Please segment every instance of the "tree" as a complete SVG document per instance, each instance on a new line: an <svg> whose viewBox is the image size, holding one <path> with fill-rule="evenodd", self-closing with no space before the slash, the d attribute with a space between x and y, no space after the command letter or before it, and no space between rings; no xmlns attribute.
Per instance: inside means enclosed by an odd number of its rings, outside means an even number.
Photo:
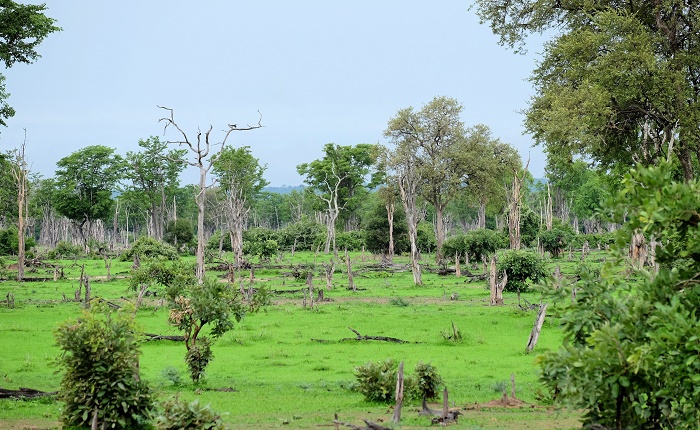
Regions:
<svg viewBox="0 0 700 430"><path fill-rule="evenodd" d="M54 206L57 212L71 220L76 226L83 242L86 253L88 249L88 238L91 233L93 222L100 219L104 220L111 215L114 201L112 197L118 183L122 179L125 167L122 157L114 154L114 149L103 146L96 145L83 148L58 161L55 180L56 190L54 197Z"/></svg>
<svg viewBox="0 0 700 430"><path fill-rule="evenodd" d="M1 0L0 5L0 60L4 63L6 68L11 68L16 62L30 64L40 57L36 49L46 36L61 29L53 24L57 21L42 14L46 9L46 5L23 5L10 0ZM9 96L5 89L5 77L0 74L0 124L6 127L6 120L14 116L15 110L7 104L6 100Z"/></svg>
<svg viewBox="0 0 700 430"><path fill-rule="evenodd" d="M94 429L101 423L104 427L123 429L148 428L147 421L153 408L151 393L147 385L140 380L138 358L140 354L138 336L133 313L126 310L112 311L105 304L98 304L83 312L79 318L65 322L55 330L56 342L63 352L57 359L57 364L64 372L61 384L60 396L64 403L62 418L64 426L86 428L92 423Z"/></svg>
<svg viewBox="0 0 700 430"><path fill-rule="evenodd" d="M695 429L700 421L700 393L696 387L700 370L700 345L698 341L700 296L697 290L697 275L700 270L700 183L696 180L685 182L675 180L672 167L663 161L659 167L634 169L624 177L612 211L615 221L629 220L619 231L619 246L615 250L615 258L608 261L602 268L599 276L584 272L579 284L546 290L557 303L565 337L563 348L546 354L538 360L542 368L541 378L557 402L587 411L583 417L584 427L595 428L676 429ZM658 272L631 265L627 255L626 243L638 232L657 239L656 260L659 265ZM571 300L572 288L576 288L576 301Z"/></svg>
<svg viewBox="0 0 700 430"><path fill-rule="evenodd" d="M225 212L227 220L228 230L230 234L231 246L236 261L239 265L242 261L243 247L243 231L247 223L248 217L253 201L269 183L262 177L267 165L261 165L258 159L254 158L249 147L245 146L240 148L223 148L213 167L213 173L218 179L220 190L224 197Z"/></svg>
<svg viewBox="0 0 700 430"><path fill-rule="evenodd" d="M694 177L694 165L700 149L700 133L698 111L700 100L699 74L700 62L696 47L700 44L700 23L695 6L678 0L639 3L603 1L564 3L555 0L510 2L479 0L477 10L482 22L488 22L503 44L522 47L526 35L556 28L560 32L545 46L544 57L531 78L538 93L526 113L526 127L549 154L582 154L609 168L619 164L629 167L638 162L644 165L653 165L662 160L678 159L686 181Z"/></svg>
<svg viewBox="0 0 700 430"><path fill-rule="evenodd" d="M18 267L17 280L22 281L24 277L26 224L26 218L28 215L26 212L28 193L28 171L25 151L26 147L26 129L25 132L25 140L15 152L14 162L12 166L12 173L15 179L17 188L17 200L18 216L17 220L18 248Z"/></svg>
<svg viewBox="0 0 700 430"><path fill-rule="evenodd" d="M217 338L233 328L233 319L240 321L245 311L234 289L224 283L207 277L201 282L175 282L167 288L166 295L170 303L171 308L169 318L169 322L184 332L184 338L187 351L186 360L193 382L199 382L203 376L206 367L213 357L211 350L211 341L208 337L200 336L201 331L206 325L210 325L211 336Z"/></svg>
<svg viewBox="0 0 700 430"><path fill-rule="evenodd" d="M197 235L197 249L196 253L197 265L197 278L201 284L204 280L205 267L204 262L205 241L204 230L205 208L205 193L208 188L206 176L225 148L228 138L232 132L252 130L262 127L260 120L256 126L239 127L235 124L229 124L228 129L224 131L224 137L220 143L214 143L211 139L212 126L203 134L198 130L196 137L196 142L192 142L187 135L174 120L173 109L158 106L171 114L158 120L165 123L164 132L170 127L175 128L183 140L166 142L187 146L194 156L194 161L184 161L189 165L199 169L199 182L195 200L198 208ZM210 155L213 145L221 146L218 151Z"/></svg>
<svg viewBox="0 0 700 430"><path fill-rule="evenodd" d="M503 148L494 149L501 144L494 140L486 126L478 126L467 130L459 117L464 107L454 99L442 96L437 97L417 111L412 107L399 110L396 116L390 120L384 133L396 146L405 146L413 152L411 162L415 164L416 173L418 180L416 191L435 208L436 220L437 258L441 259L441 251L445 236L444 213L448 203L455 198L460 191L467 187L480 185L484 190L488 188L487 184L495 173L495 157Z"/></svg>
<svg viewBox="0 0 700 430"><path fill-rule="evenodd" d="M366 179L376 161L377 151L376 145L366 144L360 144L353 146L342 146L329 143L324 146L324 158L296 166L300 175L305 176L305 182L308 186L308 190L316 195L323 203L323 208L326 213L327 236L324 253L329 254L331 245L337 258L337 251L335 240L336 221L342 211L351 212L358 208L368 188L373 185L374 181L368 184Z"/></svg>
<svg viewBox="0 0 700 430"><path fill-rule="evenodd" d="M149 219L149 235L157 239L163 239L166 209L175 189L178 185L178 177L185 167L184 160L185 150L174 150L166 151L168 144L154 135L145 140L140 139L138 145L144 149L140 152L127 152L126 160L130 168L126 170L126 177L133 183L128 189L142 198L147 208Z"/></svg>

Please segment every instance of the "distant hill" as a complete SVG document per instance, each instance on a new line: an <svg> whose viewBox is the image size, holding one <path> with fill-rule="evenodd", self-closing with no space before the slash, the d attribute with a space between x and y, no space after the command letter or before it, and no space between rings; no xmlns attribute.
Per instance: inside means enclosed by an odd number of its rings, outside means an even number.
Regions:
<svg viewBox="0 0 700 430"><path fill-rule="evenodd" d="M283 194L288 194L294 191L303 191L305 187L301 185L295 186L282 185L284 186L268 186L263 188L264 193L265 192Z"/></svg>

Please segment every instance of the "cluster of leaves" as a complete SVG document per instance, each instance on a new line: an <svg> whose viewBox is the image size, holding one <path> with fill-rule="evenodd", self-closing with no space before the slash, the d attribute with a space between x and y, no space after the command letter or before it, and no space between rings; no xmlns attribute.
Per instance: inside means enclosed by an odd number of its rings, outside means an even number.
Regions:
<svg viewBox="0 0 700 430"><path fill-rule="evenodd" d="M545 259L535 252L527 250L506 250L497 263L497 269L499 273L505 271L508 277L508 281L505 287L505 291L518 292L516 291L524 292L529 290L528 280L535 283L545 278L547 275Z"/></svg>
<svg viewBox="0 0 700 430"><path fill-rule="evenodd" d="M167 288L176 285L184 285L196 282L194 265L186 263L181 260L169 261L157 260L132 271L130 279L130 288L136 292L141 285L150 285L157 284Z"/></svg>
<svg viewBox="0 0 700 430"><path fill-rule="evenodd" d="M208 406L201 406L197 398L191 402L185 401L175 397L160 404L162 410L156 418L156 429L163 430L198 429L217 430L226 428L220 415L215 412Z"/></svg>
<svg viewBox="0 0 700 430"><path fill-rule="evenodd" d="M193 227L190 220L183 218L179 218L175 220L171 220L166 224L163 238L165 242L173 246L177 249L187 246L195 246L195 237Z"/></svg>
<svg viewBox="0 0 700 430"><path fill-rule="evenodd" d="M568 248L571 243L574 233L572 229L569 225L565 225L560 222L558 224L553 226L551 230L544 230L539 233L540 244L544 250L550 253L553 258L558 258L564 250Z"/></svg>
<svg viewBox="0 0 700 430"><path fill-rule="evenodd" d="M152 402L150 390L138 377L138 357L140 353L133 313L126 310L112 311L100 304L93 304L90 310L83 311L80 318L68 321L59 326L55 332L56 342L63 352L57 360L57 365L64 370L60 395L65 404L62 414L64 426L89 427L94 414L97 410L97 421L111 428L140 428L144 426L152 411Z"/></svg>
<svg viewBox="0 0 700 430"><path fill-rule="evenodd" d="M394 401L396 388L398 363L391 358L377 363L370 362L363 366L356 367L354 371L356 382L353 386L353 390L364 395L366 401L381 402L390 402ZM404 377L404 395L408 398L418 398L431 399L437 396L439 388L443 383L442 378L437 372L436 367L420 362L416 365L413 376Z"/></svg>
<svg viewBox="0 0 700 430"><path fill-rule="evenodd" d="M14 225L6 229L0 229L0 255L16 255L19 249L18 230ZM33 237L25 237L25 251L30 249L36 244Z"/></svg>
<svg viewBox="0 0 700 430"><path fill-rule="evenodd" d="M129 261L134 258L134 255L138 255L141 258L175 260L179 259L179 254L175 248L169 245L159 241L151 237L142 236L127 250L122 253L121 256L121 261Z"/></svg>
<svg viewBox="0 0 700 430"><path fill-rule="evenodd" d="M206 277L201 284L195 281L181 282L175 282L167 287L166 296L170 304L169 322L184 332L185 344L187 349L186 358L192 380L196 383L200 381L204 373L204 369L213 357L210 349L211 343L208 338L199 335L205 325L211 326L210 333L212 337L217 338L233 328L233 320L240 321L246 311L237 292L231 286L213 279Z"/></svg>
<svg viewBox="0 0 700 430"><path fill-rule="evenodd" d="M479 261L490 256L498 249L504 248L507 244L507 235L488 229L477 229L461 234L452 237L446 240L443 246L443 251L446 257L450 258L455 255L462 256L466 253L475 261Z"/></svg>
<svg viewBox="0 0 700 430"><path fill-rule="evenodd" d="M565 337L565 344L559 351L547 353L539 359L542 370L541 379L557 401L585 411L583 426L605 428L696 428L700 419L700 357L700 317L697 311L700 306L700 290L696 279L700 269L700 185L697 181L686 183L674 182L671 167L665 165L657 168L634 170L625 176L622 189L613 208L618 220L626 216L628 221L621 231L623 239L615 247L617 258L603 266L601 276L596 278L588 271L582 271L575 302L571 301L569 287L551 291L550 295L557 300ZM626 254L626 244L636 231L662 243L656 249L656 259L660 266L657 275L629 265ZM619 271L622 264L628 267L628 272Z"/></svg>
<svg viewBox="0 0 700 430"><path fill-rule="evenodd" d="M362 231L350 231L348 232L341 232L337 233L336 238L336 244L338 249L342 250L346 249L349 251L358 251L362 250L365 245L365 239L364 235Z"/></svg>

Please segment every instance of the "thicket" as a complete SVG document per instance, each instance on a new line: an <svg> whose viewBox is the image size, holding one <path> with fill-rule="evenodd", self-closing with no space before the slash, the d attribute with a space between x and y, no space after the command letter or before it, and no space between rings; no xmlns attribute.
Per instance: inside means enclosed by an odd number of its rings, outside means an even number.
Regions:
<svg viewBox="0 0 700 430"><path fill-rule="evenodd" d="M505 287L505 291L516 292L527 292L530 288L528 281L535 284L547 276L546 265L545 259L535 252L528 250L506 250L498 260L497 265L497 269L499 273L506 272L508 279Z"/></svg>
<svg viewBox="0 0 700 430"><path fill-rule="evenodd" d="M696 181L685 183L675 181L672 166L663 165L655 168L633 170L624 177L621 190L611 207L617 221L627 218L614 250L616 258L605 264L599 277L587 270L581 270L581 281L574 286L565 285L558 289L549 288L547 295L553 300L565 335L564 345L559 351L549 352L540 358L541 378L556 401L584 412L584 428L697 429L700 422L700 320L700 286L697 281L700 270L700 184ZM652 268L639 268L628 261L626 246L633 234L640 232L660 243L655 250L658 273ZM572 301L572 288L576 288L576 299Z"/></svg>
<svg viewBox="0 0 700 430"><path fill-rule="evenodd" d="M356 381L351 389L362 394L366 401L381 402L391 402L395 400L398 366L398 362L392 359L388 359L380 362L369 362L363 366L359 366L354 369ZM408 399L434 399L439 393L439 389L443 383L442 377L438 373L436 368L430 364L419 362L415 367L413 375L405 374L404 381L404 396Z"/></svg>
<svg viewBox="0 0 700 430"><path fill-rule="evenodd" d="M177 250L172 246L147 236L142 236L128 249L121 254L121 261L127 261L132 260L136 254L141 259L147 258L150 259L156 259L177 260L179 257Z"/></svg>
<svg viewBox="0 0 700 430"><path fill-rule="evenodd" d="M65 426L87 428L96 417L97 423L108 428L126 429L146 428L153 408L151 393L146 384L140 380L138 370L139 342L133 313L127 310L112 311L104 305L93 303L90 310L85 310L79 318L65 322L55 330L56 341L62 352L57 361L58 367L64 372L61 384L60 397L64 402L62 421Z"/></svg>

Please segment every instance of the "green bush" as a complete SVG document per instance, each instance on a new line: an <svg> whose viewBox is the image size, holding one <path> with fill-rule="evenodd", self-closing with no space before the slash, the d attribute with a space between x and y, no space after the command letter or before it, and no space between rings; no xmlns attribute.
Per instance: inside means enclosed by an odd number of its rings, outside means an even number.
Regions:
<svg viewBox="0 0 700 430"><path fill-rule="evenodd" d="M18 255L19 245L18 231L16 227L12 226L8 228L0 230L0 255ZM36 245L35 241L33 237L25 237L25 252Z"/></svg>
<svg viewBox="0 0 700 430"><path fill-rule="evenodd" d="M165 242L173 246L177 249L196 243L196 239L194 233L194 229L190 220L183 218L179 218L175 220L171 220L166 224L163 238Z"/></svg>
<svg viewBox="0 0 700 430"><path fill-rule="evenodd" d="M659 167L633 170L625 176L611 209L616 221L628 220L619 233L629 240L635 232L642 231L660 241L655 254L660 269L656 274L629 264L626 243L622 241L613 247L614 258L602 266L600 278L587 271L582 271L575 302L571 300L571 286L548 290L549 300L556 300L555 309L566 341L559 350L548 352L538 359L541 369L541 379L556 402L583 412L583 428L666 429L697 429L700 421L700 341L700 290L697 283L700 270L700 181L679 182L674 179L674 167L663 164Z"/></svg>
<svg viewBox="0 0 700 430"><path fill-rule="evenodd" d="M279 245L285 249L290 249L296 244L295 250L300 251L314 251L316 246L321 243L325 235L325 226L315 222L307 217L295 223L289 224L279 232Z"/></svg>
<svg viewBox="0 0 700 430"><path fill-rule="evenodd" d="M535 252L527 250L506 250L496 264L499 274L505 270L508 280L505 289L506 291L515 292L519 291L524 292L529 289L528 280L532 282L537 282L545 278L547 274L545 260L540 255Z"/></svg>
<svg viewBox="0 0 700 430"><path fill-rule="evenodd" d="M363 366L356 367L354 371L356 380L353 390L363 394L366 401L390 402L394 399L397 379L397 367L398 365L394 359L388 359L384 361L375 363L370 362Z"/></svg>
<svg viewBox="0 0 700 430"><path fill-rule="evenodd" d="M362 231L350 231L348 232L340 232L336 234L336 245L337 249L342 250L346 249L349 251L361 251L365 245L365 241L364 236Z"/></svg>
<svg viewBox="0 0 700 430"><path fill-rule="evenodd" d="M73 245L66 241L61 241L57 243L55 248L49 251L47 255L49 259L58 259L75 258L83 254L83 247L79 245Z"/></svg>
<svg viewBox="0 0 700 430"><path fill-rule="evenodd" d="M120 257L122 261L129 261L133 259L135 253L137 255L142 259L147 258L154 259L177 260L179 255L176 249L170 245L164 243L150 237L142 236L137 241L132 244L131 248L123 252Z"/></svg>
<svg viewBox="0 0 700 430"><path fill-rule="evenodd" d="M544 250L550 253L553 258L559 258L562 252L570 246L573 236L574 236L573 231L570 226L559 223L559 225L555 225L551 230L544 230L539 233L540 244Z"/></svg>
<svg viewBox="0 0 700 430"><path fill-rule="evenodd" d="M138 378L138 357L140 353L133 312L127 310L111 311L104 305L94 303L91 309L84 311L79 318L65 322L56 329L55 334L57 343L63 353L57 358L57 366L65 372L61 382L60 398L65 402L61 418L65 427L89 427L95 410L99 411L97 421L109 428L126 429L147 427L147 419L151 416L152 406L151 394L147 385Z"/></svg>
<svg viewBox="0 0 700 430"><path fill-rule="evenodd" d="M417 245L420 251L424 253L429 253L435 250L436 244L436 237L434 227L432 223L426 221L422 221L417 224Z"/></svg>
<svg viewBox="0 0 700 430"><path fill-rule="evenodd" d="M167 288L176 285L190 284L196 282L195 275L195 268L194 264L184 262L180 260L174 261L156 261L143 265L136 270L132 270L130 280L129 278L130 288L134 291L138 291L141 285L150 285L157 284Z"/></svg>
<svg viewBox="0 0 700 430"><path fill-rule="evenodd" d="M197 398L191 402L180 400L177 396L164 402L160 405L162 409L156 419L156 428L160 430L198 430L202 429L217 430L226 428L219 414L211 410L209 406L201 406Z"/></svg>
<svg viewBox="0 0 700 430"><path fill-rule="evenodd" d="M437 373L437 369L430 364L426 364L421 361L415 366L414 373L410 379L411 381L408 385L412 391L416 393L416 397L424 399L434 399L440 394L439 390L443 383L442 377Z"/></svg>

